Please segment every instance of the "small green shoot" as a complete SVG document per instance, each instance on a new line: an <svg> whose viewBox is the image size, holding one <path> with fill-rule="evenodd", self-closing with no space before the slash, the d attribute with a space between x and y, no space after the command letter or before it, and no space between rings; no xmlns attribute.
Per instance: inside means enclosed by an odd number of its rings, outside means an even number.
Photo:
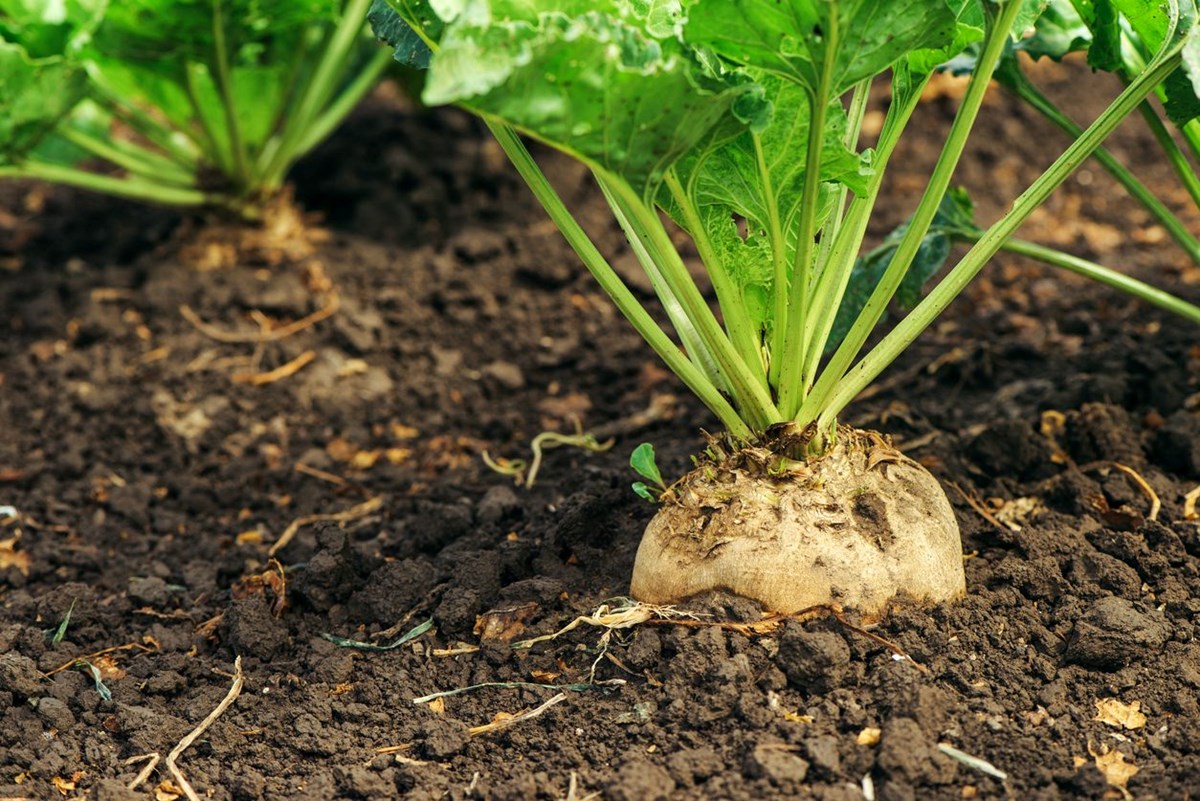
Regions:
<svg viewBox="0 0 1200 801"><path fill-rule="evenodd" d="M104 701L111 701L113 697L111 690L103 683L101 671L98 667L87 661L82 659L76 661L72 666L73 668L81 671L88 672L91 676L96 690Z"/></svg>
<svg viewBox="0 0 1200 801"><path fill-rule="evenodd" d="M601 443L592 434L583 432L581 425L576 421L576 434L570 435L549 431L538 434L531 442L532 460L528 463L521 459L495 459L485 450L480 456L488 467L495 472L513 477L517 485L529 489L533 487L540 469L544 450L566 446L593 452L603 452L609 450L616 441L611 439Z"/></svg>
<svg viewBox="0 0 1200 801"><path fill-rule="evenodd" d="M430 631L433 627L433 619L430 618L407 632L391 643L382 645L343 638L327 633L321 633L321 637L339 647L370 651L389 651L394 650Z"/></svg>
<svg viewBox="0 0 1200 801"><path fill-rule="evenodd" d="M76 601L73 599L70 606L57 627L46 631L50 643L56 645L62 642L66 634Z"/></svg>
<svg viewBox="0 0 1200 801"><path fill-rule="evenodd" d="M641 481L635 482L632 486L633 491L642 498L652 503L658 503L658 497L668 489L663 479L656 463L655 452L653 445L649 443L642 443L633 450L630 459L630 466L640 475L649 481L650 485ZM657 494L651 491L650 484L658 490Z"/></svg>

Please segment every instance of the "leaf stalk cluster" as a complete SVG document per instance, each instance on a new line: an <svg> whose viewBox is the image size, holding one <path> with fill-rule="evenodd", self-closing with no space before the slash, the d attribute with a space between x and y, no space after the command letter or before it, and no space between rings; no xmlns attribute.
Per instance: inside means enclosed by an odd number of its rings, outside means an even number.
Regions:
<svg viewBox="0 0 1200 801"><path fill-rule="evenodd" d="M1018 227L1087 159L1095 154L1139 198L1153 196L1101 146L1120 122L1140 107L1180 65L1194 19L1176 12L1161 44L1111 105L1086 130L1055 111L1030 85L1017 87L1074 139L1064 153L990 227L977 228L950 186L996 70L1012 52L1015 31L1031 23L1031 2L979 0L955 4L957 16L940 0L902 0L882 12L867 0L831 0L827 3L694 0L673 6L676 17L635 19L625 4L598 3L611 12L574 20L539 1L493 0L487 20L473 14L470 3L443 17L419 0L387 0L408 27L389 29L398 53L417 42L432 54L429 98L460 103L485 118L503 149L601 287L662 359L738 439L754 439L779 422L814 431L809 448L818 453L831 446L844 408L918 337L1002 248L1087 276L1197 321L1200 308L1077 256L1013 239ZM935 67L971 47L971 78L910 221L879 250L860 256L888 164ZM665 328L646 310L576 221L521 139L523 133L541 140L587 163L671 324ZM951 242L968 242L971 248L882 339L862 353L895 298L914 298L948 255ZM892 97L874 150L857 154L859 134L874 84L890 73ZM673 242L670 220L689 234L710 278L720 314L715 314ZM1152 209L1177 241L1196 254L1197 241L1160 204Z"/></svg>

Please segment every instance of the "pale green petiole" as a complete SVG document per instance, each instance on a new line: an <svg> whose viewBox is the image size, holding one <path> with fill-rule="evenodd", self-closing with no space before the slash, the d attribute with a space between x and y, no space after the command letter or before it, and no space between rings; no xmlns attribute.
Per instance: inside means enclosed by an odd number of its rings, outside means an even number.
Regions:
<svg viewBox="0 0 1200 801"><path fill-rule="evenodd" d="M814 302L809 318L812 331L805 356L804 375L807 391L811 391L840 305L845 294L853 268L879 194L891 155L920 100L921 92L929 79L928 75L919 76L917 84L905 87L894 85L893 99L882 126L873 164L875 170L864 196L853 198L836 236L813 294Z"/></svg>
<svg viewBox="0 0 1200 801"><path fill-rule="evenodd" d="M831 394L842 376L846 372L880 319L908 270L947 190L981 106L993 73L1002 54L1021 3L1009 2L1004 5L995 21L989 26L983 48L943 147L920 202L898 247L882 278L868 299L855 323L832 357L802 406L793 416L804 424L820 418L822 433L831 437L836 414L826 414Z"/></svg>
<svg viewBox="0 0 1200 801"><path fill-rule="evenodd" d="M790 284L777 284L776 293L786 290L788 299L786 318L774 321L777 328L783 327L782 350L772 351L772 359L781 359L776 388L780 410L786 419L794 416L805 396L806 388L803 381L803 369L806 340L805 333L809 311L815 243L817 211L820 205L821 180L820 175L829 97L832 93L833 59L826 59L822 67L821 78L811 98L811 117L807 147L805 173L793 271ZM826 48L833 50L837 45L839 32L837 24L838 14L834 13L830 17Z"/></svg>
<svg viewBox="0 0 1200 801"><path fill-rule="evenodd" d="M1172 294L1104 266L1051 248L1017 239L1009 239L1001 246L1004 251L1034 259L1072 272L1116 289L1195 323L1200 323L1200 308Z"/></svg>
<svg viewBox="0 0 1200 801"><path fill-rule="evenodd" d="M196 189L172 186L136 178L120 178L49 163L28 160L16 167L0 167L0 177L27 178L62 184L136 200L173 205L194 206L218 203L218 198Z"/></svg>
<svg viewBox="0 0 1200 801"><path fill-rule="evenodd" d="M734 436L748 440L752 435L751 429L702 371L685 356L634 297L573 217L512 128L502 123L485 119L489 129L548 214L596 280L622 313L673 372L700 398Z"/></svg>
<svg viewBox="0 0 1200 801"><path fill-rule="evenodd" d="M752 427L759 431L782 418L765 387L755 377L749 366L743 362L687 271L656 210L647 206L624 180L607 180L605 185L622 203L622 207L651 243L650 253L660 259L658 267L675 297L679 300L708 351L712 354L737 408Z"/></svg>
<svg viewBox="0 0 1200 801"><path fill-rule="evenodd" d="M696 329L678 297L672 290L659 265L664 262L664 257L644 230L633 221L624 204L611 191L602 176L596 174L596 179L611 209L649 280L663 308L689 356L715 386L723 392L728 392L728 385L715 358Z"/></svg>
<svg viewBox="0 0 1200 801"><path fill-rule="evenodd" d="M977 274L1023 223L1116 128L1181 62L1182 40L1171 43L1099 117L1014 203L1006 214L983 233L979 240L941 282L877 345L848 373L836 384L814 418L820 427L831 426L840 412L924 331Z"/></svg>
<svg viewBox="0 0 1200 801"><path fill-rule="evenodd" d="M1143 205L1195 262L1200 263L1200 242L1154 193L1108 150L1102 147L1096 150L1093 156L1131 195ZM1059 108L1019 71L1015 70L1008 77L1008 86L1024 101L1073 138L1080 136L1084 129ZM1187 169L1187 174L1193 177L1191 170Z"/></svg>
<svg viewBox="0 0 1200 801"><path fill-rule="evenodd" d="M762 345L760 337L749 317L740 290L730 278L726 268L714 249L701 220L698 211L673 170L665 174L665 183L684 216L702 261L705 265L712 281L730 339L741 360L747 365L754 377L763 387L767 387L767 378L762 357Z"/></svg>

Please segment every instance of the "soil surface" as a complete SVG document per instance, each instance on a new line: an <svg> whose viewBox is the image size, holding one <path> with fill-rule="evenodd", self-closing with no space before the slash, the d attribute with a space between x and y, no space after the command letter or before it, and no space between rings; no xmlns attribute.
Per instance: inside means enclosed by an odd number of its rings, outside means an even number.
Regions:
<svg viewBox="0 0 1200 801"><path fill-rule="evenodd" d="M623 601L641 531L654 508L630 491L629 451L653 441L665 475L679 476L715 422L659 364L605 300L478 126L455 111L417 112L382 91L295 174L297 200L323 217L329 236L301 255L247 257L231 268L202 271L178 254L199 227L178 214L41 186L5 185L0 196L0 589L0 798L175 799L188 781L202 797L218 799L735 799L1188 798L1200 781L1200 521L1184 519L1184 496L1200 483L1200 348L1196 328L1101 287L1011 258L1000 258L852 410L846 422L883 431L942 480L963 528L969 597L948 607L896 609L868 633L851 613L763 623L755 605L727 596L699 598L682 617L649 620ZM1143 276L1200 303L1200 274L1099 169L1083 170L1022 233ZM1064 144L1056 133L997 93L958 175L991 219ZM948 80L932 91L903 153L876 235L910 213L960 89ZM643 297L649 290L580 168L544 153L550 174ZM532 490L488 469L480 458L525 459L541 431L573 432L577 423L612 449L548 448ZM1144 130L1132 124L1112 144L1173 206L1186 204ZM1078 68L1040 73L1080 120L1098 111L1104 86L1077 91ZM521 649L512 646L583 619L576 629ZM390 649L349 648L326 635L386 646ZM217 709L210 727L183 739Z"/></svg>

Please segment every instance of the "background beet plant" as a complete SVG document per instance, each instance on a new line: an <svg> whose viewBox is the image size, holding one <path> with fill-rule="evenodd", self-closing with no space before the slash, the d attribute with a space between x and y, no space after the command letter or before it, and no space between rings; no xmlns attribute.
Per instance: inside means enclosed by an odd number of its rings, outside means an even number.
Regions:
<svg viewBox="0 0 1200 801"><path fill-rule="evenodd" d="M279 190L291 165L325 138L376 83L389 61L363 31L368 0L7 0L0 0L0 176L46 180L146 201L185 206L223 206L253 217Z"/></svg>

